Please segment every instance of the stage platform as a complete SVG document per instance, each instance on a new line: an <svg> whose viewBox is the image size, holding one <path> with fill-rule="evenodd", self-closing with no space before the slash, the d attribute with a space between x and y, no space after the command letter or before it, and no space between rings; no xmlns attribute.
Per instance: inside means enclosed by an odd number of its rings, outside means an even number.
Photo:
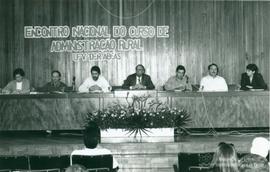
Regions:
<svg viewBox="0 0 270 172"><path fill-rule="evenodd" d="M269 138L269 128L265 130L258 132L229 131L217 132L216 135L207 135L210 134L206 132L196 133L191 133L191 135L174 137L172 141L150 142L140 142L141 140L132 138L128 141L121 142L119 138L117 143L114 139L107 139L101 146L110 149L120 165L120 172L155 172L159 171L164 172L173 172L173 164L178 164L178 153L181 152L194 153L211 152L215 151L217 144L222 141L226 142L233 143L239 153L245 153L249 151L253 138L260 136ZM75 149L83 148L82 136L78 133L59 133L55 135L49 135L45 133L27 133L2 133L0 139L0 148L1 156L49 156L53 157L58 156L67 156Z"/></svg>

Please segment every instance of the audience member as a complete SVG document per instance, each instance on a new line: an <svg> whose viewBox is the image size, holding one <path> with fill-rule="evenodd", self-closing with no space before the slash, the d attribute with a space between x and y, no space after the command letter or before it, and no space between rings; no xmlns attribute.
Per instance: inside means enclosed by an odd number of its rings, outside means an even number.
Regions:
<svg viewBox="0 0 270 172"><path fill-rule="evenodd" d="M253 139L252 144L250 151L251 154L255 154L260 156L266 158L269 152L270 148L270 141L263 137L257 137Z"/></svg>
<svg viewBox="0 0 270 172"><path fill-rule="evenodd" d="M85 148L80 150L74 150L71 154L71 156L78 155L96 156L99 155L110 155L112 154L111 151L105 148L103 148L99 145L100 141L100 129L96 123L93 122L85 129L83 138L84 142ZM113 159L113 170L116 171L118 170L118 164L114 157Z"/></svg>
<svg viewBox="0 0 270 172"><path fill-rule="evenodd" d="M87 170L84 166L76 164L74 164L72 165L67 168L66 168L65 172L87 172Z"/></svg>
<svg viewBox="0 0 270 172"><path fill-rule="evenodd" d="M240 159L239 166L239 171L242 172L269 172L269 165L266 158L263 157L259 155L255 154L248 154L246 155Z"/></svg>
<svg viewBox="0 0 270 172"><path fill-rule="evenodd" d="M218 146L216 151L213 157L210 167L210 171L213 172L238 172L238 160L236 151L233 145L228 143L220 142Z"/></svg>

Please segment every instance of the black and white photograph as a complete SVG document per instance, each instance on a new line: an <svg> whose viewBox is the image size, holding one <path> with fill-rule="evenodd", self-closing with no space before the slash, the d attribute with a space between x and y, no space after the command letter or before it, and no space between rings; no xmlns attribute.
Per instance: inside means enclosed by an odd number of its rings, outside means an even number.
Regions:
<svg viewBox="0 0 270 172"><path fill-rule="evenodd" d="M269 172L270 130L270 5L270 0L0 0L0 172Z"/></svg>

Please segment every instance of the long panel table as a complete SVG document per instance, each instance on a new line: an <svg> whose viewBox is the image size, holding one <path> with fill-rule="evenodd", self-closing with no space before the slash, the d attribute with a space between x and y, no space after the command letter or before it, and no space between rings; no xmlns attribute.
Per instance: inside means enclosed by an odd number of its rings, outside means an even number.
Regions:
<svg viewBox="0 0 270 172"><path fill-rule="evenodd" d="M0 95L0 131L15 130L65 130L82 129L84 125L85 119L88 113L101 109L103 109L116 102L125 104L127 100L130 101L133 95L150 95L152 100L157 98L162 102L167 103L170 107L183 108L187 110L191 115L192 122L186 127L193 128L225 128L260 127L269 127L269 91L251 92L244 92L240 91L228 92L175 92L153 91L115 91L111 93L82 93L44 94L14 95Z"/></svg>

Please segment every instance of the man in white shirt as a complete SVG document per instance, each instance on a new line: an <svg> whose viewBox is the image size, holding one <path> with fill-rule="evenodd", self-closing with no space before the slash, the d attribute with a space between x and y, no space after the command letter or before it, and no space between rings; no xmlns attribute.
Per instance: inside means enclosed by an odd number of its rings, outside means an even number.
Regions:
<svg viewBox="0 0 270 172"><path fill-rule="evenodd" d="M93 66L91 69L91 77L88 77L79 88L79 92L93 92L97 91L98 92L100 91L105 92L109 92L111 87L109 83L104 77L100 75L101 73L100 68L97 66Z"/></svg>
<svg viewBox="0 0 270 172"><path fill-rule="evenodd" d="M103 148L99 145L100 141L100 136L101 138L100 132L101 134L100 129L96 123L92 121L84 131L83 139L85 147L85 148L72 151L70 158L70 165L72 165L73 164L72 157L76 156L95 156L108 155L112 155L112 152L109 150L105 148ZM115 158L113 157L112 168L113 170L111 171L115 172L118 171L119 167L119 165Z"/></svg>
<svg viewBox="0 0 270 172"><path fill-rule="evenodd" d="M208 70L209 74L201 79L200 86L199 92L200 91L211 92L220 91L220 92L224 91L228 91L228 87L226 82L224 78L219 76L218 75L218 67L217 65L213 63L208 66Z"/></svg>

